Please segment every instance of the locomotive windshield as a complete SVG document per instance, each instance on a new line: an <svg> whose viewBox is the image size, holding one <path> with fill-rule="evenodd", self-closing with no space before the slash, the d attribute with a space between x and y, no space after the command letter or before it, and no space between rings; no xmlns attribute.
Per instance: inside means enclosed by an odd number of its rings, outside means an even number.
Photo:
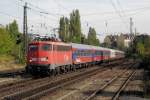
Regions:
<svg viewBox="0 0 150 100"><path fill-rule="evenodd" d="M47 51L51 50L51 45L49 44L43 44L41 47L42 50Z"/></svg>
<svg viewBox="0 0 150 100"><path fill-rule="evenodd" d="M37 51L38 50L38 46L36 45L30 45L29 48L30 51Z"/></svg>
<svg viewBox="0 0 150 100"><path fill-rule="evenodd" d="M29 47L29 51L35 51L39 50L46 51L50 51L52 48L50 44L41 44L39 45L35 44L37 45L33 44L35 45L30 45Z"/></svg>

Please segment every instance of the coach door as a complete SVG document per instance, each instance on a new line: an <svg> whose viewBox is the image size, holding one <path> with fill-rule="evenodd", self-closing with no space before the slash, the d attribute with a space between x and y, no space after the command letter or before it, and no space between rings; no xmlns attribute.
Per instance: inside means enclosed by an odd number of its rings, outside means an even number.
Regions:
<svg viewBox="0 0 150 100"><path fill-rule="evenodd" d="M55 67L56 67L58 63L56 62L58 62L57 59L58 61L57 57L57 53L58 53L57 49L57 45L53 45L53 56L52 60L53 58L53 63Z"/></svg>
<svg viewBox="0 0 150 100"><path fill-rule="evenodd" d="M101 59L103 62L104 58L104 51L101 51Z"/></svg>

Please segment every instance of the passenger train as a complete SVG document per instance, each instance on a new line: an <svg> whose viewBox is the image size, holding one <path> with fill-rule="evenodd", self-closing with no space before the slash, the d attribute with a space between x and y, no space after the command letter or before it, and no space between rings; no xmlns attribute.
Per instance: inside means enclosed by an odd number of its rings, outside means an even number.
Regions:
<svg viewBox="0 0 150 100"><path fill-rule="evenodd" d="M28 47L27 62L26 70L33 75L36 75L40 73L49 75L51 74L55 74L66 71L73 70L91 65L98 64L104 61L113 60L119 59L124 57L124 52L117 50L95 46L82 44L72 43L66 43L58 41L34 41L30 43Z"/></svg>

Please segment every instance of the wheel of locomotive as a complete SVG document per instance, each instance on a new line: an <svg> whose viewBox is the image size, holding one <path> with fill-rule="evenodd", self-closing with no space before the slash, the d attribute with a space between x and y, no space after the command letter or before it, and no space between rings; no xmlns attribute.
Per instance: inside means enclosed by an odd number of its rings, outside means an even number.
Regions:
<svg viewBox="0 0 150 100"><path fill-rule="evenodd" d="M65 67L65 72L68 73L69 71L69 66L67 64Z"/></svg>
<svg viewBox="0 0 150 100"><path fill-rule="evenodd" d="M50 75L48 76L53 76L53 69L50 69L48 73Z"/></svg>
<svg viewBox="0 0 150 100"><path fill-rule="evenodd" d="M28 65L25 67L25 72L28 73L30 73L31 70Z"/></svg>
<svg viewBox="0 0 150 100"><path fill-rule="evenodd" d="M57 74L60 74L60 67L58 67L57 70Z"/></svg>
<svg viewBox="0 0 150 100"><path fill-rule="evenodd" d="M74 65L71 65L71 71L74 71Z"/></svg>
<svg viewBox="0 0 150 100"><path fill-rule="evenodd" d="M63 66L61 66L60 68L60 72L62 75L63 71Z"/></svg>
<svg viewBox="0 0 150 100"><path fill-rule="evenodd" d="M67 67L67 66L66 64L64 68L65 72L66 74L68 70Z"/></svg>
<svg viewBox="0 0 150 100"><path fill-rule="evenodd" d="M72 71L75 71L75 65L72 65Z"/></svg>
<svg viewBox="0 0 150 100"><path fill-rule="evenodd" d="M39 75L37 71L33 70L30 70L30 74L33 76L38 76Z"/></svg>
<svg viewBox="0 0 150 100"><path fill-rule="evenodd" d="M56 75L60 74L59 73L59 67L58 67L54 70L56 71Z"/></svg>
<svg viewBox="0 0 150 100"><path fill-rule="evenodd" d="M50 70L48 70L45 72L47 76L51 76Z"/></svg>
<svg viewBox="0 0 150 100"><path fill-rule="evenodd" d="M70 71L72 71L72 66L70 64Z"/></svg>
<svg viewBox="0 0 150 100"><path fill-rule="evenodd" d="M58 75L57 74L57 72L55 68L54 70L54 76Z"/></svg>

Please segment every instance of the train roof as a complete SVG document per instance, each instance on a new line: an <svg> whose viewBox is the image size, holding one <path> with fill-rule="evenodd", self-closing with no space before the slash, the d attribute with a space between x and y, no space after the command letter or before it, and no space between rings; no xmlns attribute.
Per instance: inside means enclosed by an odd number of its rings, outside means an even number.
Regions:
<svg viewBox="0 0 150 100"><path fill-rule="evenodd" d="M106 48L98 46L92 46L93 49L98 50L108 50L108 48Z"/></svg>
<svg viewBox="0 0 150 100"><path fill-rule="evenodd" d="M123 51L112 49L98 46L88 45L84 44L70 43L59 42L49 41L33 41L30 43L28 44L41 44L39 43L43 44L42 43L54 44L59 45L63 45L72 46L73 48L84 49L91 49L100 50L104 50L112 52L114 52L125 53Z"/></svg>
<svg viewBox="0 0 150 100"><path fill-rule="evenodd" d="M71 44L73 48L84 49L91 49L93 47L91 45L79 44L75 43L71 43Z"/></svg>
<svg viewBox="0 0 150 100"><path fill-rule="evenodd" d="M84 49L89 49L102 50L110 50L107 48L96 46L89 45L83 44L71 43L71 44L73 48Z"/></svg>
<svg viewBox="0 0 150 100"><path fill-rule="evenodd" d="M124 51L122 51L114 49L110 49L111 52L115 52L124 53Z"/></svg>
<svg viewBox="0 0 150 100"><path fill-rule="evenodd" d="M33 42L29 43L29 45L32 44L47 44L45 43L49 44L53 44L54 46L54 44L59 45L64 45L71 46L71 44L66 43L62 42L58 42L50 41L31 41Z"/></svg>

